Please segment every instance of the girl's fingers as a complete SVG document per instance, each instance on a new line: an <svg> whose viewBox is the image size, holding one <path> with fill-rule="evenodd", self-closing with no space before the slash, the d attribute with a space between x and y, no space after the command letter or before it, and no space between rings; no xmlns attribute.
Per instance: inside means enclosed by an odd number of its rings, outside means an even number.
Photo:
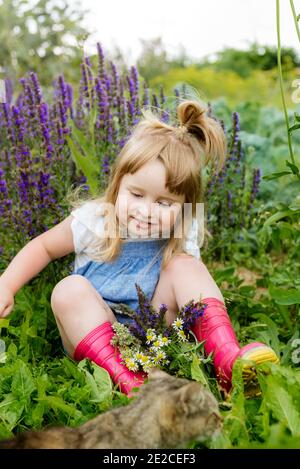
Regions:
<svg viewBox="0 0 300 469"><path fill-rule="evenodd" d="M0 317L5 317L9 315L13 307L13 305L11 305L7 306L4 310L1 311L1 305L0 308Z"/></svg>

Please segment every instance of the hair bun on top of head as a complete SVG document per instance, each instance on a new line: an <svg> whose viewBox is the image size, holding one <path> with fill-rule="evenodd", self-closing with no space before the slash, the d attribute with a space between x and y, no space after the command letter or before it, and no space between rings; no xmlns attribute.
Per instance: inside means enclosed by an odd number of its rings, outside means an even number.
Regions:
<svg viewBox="0 0 300 469"><path fill-rule="evenodd" d="M201 104L196 101L187 100L180 103L177 108L177 113L178 119L180 124L178 128L183 132L188 131L192 133L197 133L200 138L202 133L200 128L203 123L203 114L207 111Z"/></svg>
<svg viewBox="0 0 300 469"><path fill-rule="evenodd" d="M181 138L188 133L194 136L200 144L204 151L205 159L205 164L211 161L217 164L218 168L221 169L225 160L227 145L225 134L219 122L215 119L206 115L207 109L204 105L196 100L183 100L177 107L177 115L179 123L179 127L175 128Z"/></svg>

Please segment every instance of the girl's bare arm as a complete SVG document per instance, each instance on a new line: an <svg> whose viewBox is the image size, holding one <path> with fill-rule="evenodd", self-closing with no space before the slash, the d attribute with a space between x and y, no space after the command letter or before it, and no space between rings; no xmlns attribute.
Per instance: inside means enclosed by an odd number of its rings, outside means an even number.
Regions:
<svg viewBox="0 0 300 469"><path fill-rule="evenodd" d="M20 288L34 277L40 272L53 260L64 256L74 252L74 248L73 237L71 227L73 216L70 215L54 227L38 236L26 244L13 259L0 277L0 283L9 289L15 295Z"/></svg>

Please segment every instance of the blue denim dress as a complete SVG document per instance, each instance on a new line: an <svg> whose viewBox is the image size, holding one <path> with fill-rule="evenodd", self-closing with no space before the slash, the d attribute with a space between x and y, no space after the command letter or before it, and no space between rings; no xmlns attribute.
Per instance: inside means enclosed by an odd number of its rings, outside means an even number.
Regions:
<svg viewBox="0 0 300 469"><path fill-rule="evenodd" d="M71 274L81 275L88 279L104 300L112 309L118 321L125 324L129 324L133 321L125 314L119 306L124 305L136 311L139 306L138 295L135 283L139 285L150 302L152 298L160 275L163 253L169 239L152 239L148 240L127 241L122 243L121 251L117 259L111 262L102 262L91 260Z"/></svg>

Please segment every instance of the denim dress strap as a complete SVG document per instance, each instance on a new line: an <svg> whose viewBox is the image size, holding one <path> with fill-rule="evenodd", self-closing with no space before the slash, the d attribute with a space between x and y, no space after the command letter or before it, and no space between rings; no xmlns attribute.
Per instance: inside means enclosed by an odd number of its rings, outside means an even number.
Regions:
<svg viewBox="0 0 300 469"><path fill-rule="evenodd" d="M132 310L137 310L139 306L138 296L138 292L135 284L137 283L149 300L152 299L160 274L164 248L166 247L168 240L164 239L145 240L129 241L122 243L120 254L114 261L106 262L90 261L73 273L82 275L89 280L102 297L105 302L113 309L118 307L119 311L122 305Z"/></svg>

